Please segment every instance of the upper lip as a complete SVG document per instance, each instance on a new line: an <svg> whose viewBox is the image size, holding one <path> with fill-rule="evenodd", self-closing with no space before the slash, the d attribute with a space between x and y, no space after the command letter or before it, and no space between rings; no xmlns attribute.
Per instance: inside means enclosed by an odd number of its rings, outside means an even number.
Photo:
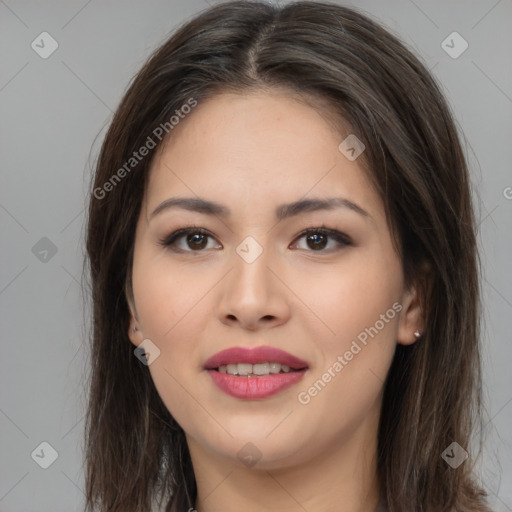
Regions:
<svg viewBox="0 0 512 512"><path fill-rule="evenodd" d="M222 365L241 363L255 364L267 362L274 362L286 365L293 369L301 369L309 367L307 362L285 351L269 346L262 346L254 348L236 347L223 350L217 353L208 359L204 365L205 369L216 369Z"/></svg>

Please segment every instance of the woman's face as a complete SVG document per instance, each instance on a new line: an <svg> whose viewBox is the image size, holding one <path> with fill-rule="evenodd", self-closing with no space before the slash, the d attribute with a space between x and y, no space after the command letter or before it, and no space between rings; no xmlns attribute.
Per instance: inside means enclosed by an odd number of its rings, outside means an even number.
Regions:
<svg viewBox="0 0 512 512"><path fill-rule="evenodd" d="M145 340L150 353L149 370L163 402L185 431L193 459L197 455L248 465L257 460L260 468L295 466L344 446L375 445L383 386L397 343L412 343L419 319L415 290L405 290L400 258L395 252L381 200L350 150L350 139L339 149L343 138L312 108L278 92L242 95L223 94L200 104L173 129L169 142L153 161L148 187L137 226L133 267L134 306L130 337L135 346ZM162 203L175 198L190 198L189 207ZM231 353L212 361L216 353L234 348L250 349ZM289 354L273 352L250 352L257 347L276 348ZM170 235L185 227L192 230L172 240ZM319 203L336 198L329 208ZM225 372L249 373L253 375L233 375Z"/></svg>

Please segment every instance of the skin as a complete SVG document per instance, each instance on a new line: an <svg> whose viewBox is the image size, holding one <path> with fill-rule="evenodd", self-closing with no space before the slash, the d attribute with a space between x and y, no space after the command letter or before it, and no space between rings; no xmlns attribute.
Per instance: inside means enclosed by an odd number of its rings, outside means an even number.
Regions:
<svg viewBox="0 0 512 512"><path fill-rule="evenodd" d="M238 510L366 512L376 510L379 498L376 458L378 424L384 383L397 343L408 344L415 342L414 331L421 328L419 299L414 285L405 290L400 258L394 249L382 202L357 160L351 162L337 149L343 137L322 117L321 112L297 100L289 93L266 91L244 95L222 94L203 102L173 130L171 139L155 157L136 232L133 272L134 303L129 297L132 318L128 335L135 346L149 338L161 351L149 368L160 397L185 432L198 485L198 512ZM274 396L259 400L239 400L219 391L204 368L205 361L219 351L233 346L254 347L262 345L275 346L309 362L309 370L300 382ZM403 307L307 405L299 402L298 393L308 389L346 351L361 332L374 324L396 301ZM367 211L366 217L348 208L315 211L276 221L274 210L278 205L310 198L344 197ZM175 208L150 216L160 203L171 197L199 197L221 203L232 211L228 218ZM326 247L319 250L300 233L323 225L340 231L350 238L353 245L341 245L329 236ZM187 235L175 242L182 252L175 252L158 241L189 224L206 229L212 236L187 243ZM248 235L254 238L264 250L256 260L248 264L235 250ZM236 455L250 441L262 456L254 467L246 467Z"/></svg>

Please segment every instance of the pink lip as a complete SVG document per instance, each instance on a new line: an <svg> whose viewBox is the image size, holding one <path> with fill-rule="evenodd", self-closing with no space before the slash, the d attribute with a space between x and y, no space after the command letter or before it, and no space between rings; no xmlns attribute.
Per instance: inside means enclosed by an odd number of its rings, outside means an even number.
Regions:
<svg viewBox="0 0 512 512"><path fill-rule="evenodd" d="M206 361L204 365L205 369L216 369L222 365L241 363L255 364L267 362L275 362L289 366L293 369L300 370L308 367L308 363L284 351L273 347L262 346L251 349L242 347L236 347L224 350L216 354Z"/></svg>
<svg viewBox="0 0 512 512"><path fill-rule="evenodd" d="M213 381L222 391L234 397L244 399L262 399L278 393L289 387L302 379L307 369L300 370L288 373L282 373L266 376L249 377L243 376L236 376L225 373L221 373L216 370L207 370Z"/></svg>
<svg viewBox="0 0 512 512"><path fill-rule="evenodd" d="M268 397L282 391L302 379L308 368L308 363L286 352L276 348L265 346L252 349L237 347L224 350L211 357L204 366L214 383L224 392L234 397L244 399L259 399ZM241 363L256 364L265 362L276 362L288 366L296 371L287 373L271 374L267 376L236 376L216 371L222 365Z"/></svg>

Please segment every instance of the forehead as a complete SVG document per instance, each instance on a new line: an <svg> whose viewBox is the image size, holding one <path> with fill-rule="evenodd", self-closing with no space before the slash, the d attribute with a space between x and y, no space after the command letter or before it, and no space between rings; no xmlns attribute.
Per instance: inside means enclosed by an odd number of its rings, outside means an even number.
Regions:
<svg viewBox="0 0 512 512"><path fill-rule="evenodd" d="M234 202L244 206L296 200L308 194L316 196L332 196L334 192L365 202L374 212L379 200L365 172L356 160L351 162L338 148L346 135L333 126L332 120L325 117L322 109L315 108L289 93L279 92L267 93L260 92L248 94L221 94L199 103L192 113L182 120L159 150L152 164L147 194L149 208L166 199L170 194L216 198L220 202Z"/></svg>

